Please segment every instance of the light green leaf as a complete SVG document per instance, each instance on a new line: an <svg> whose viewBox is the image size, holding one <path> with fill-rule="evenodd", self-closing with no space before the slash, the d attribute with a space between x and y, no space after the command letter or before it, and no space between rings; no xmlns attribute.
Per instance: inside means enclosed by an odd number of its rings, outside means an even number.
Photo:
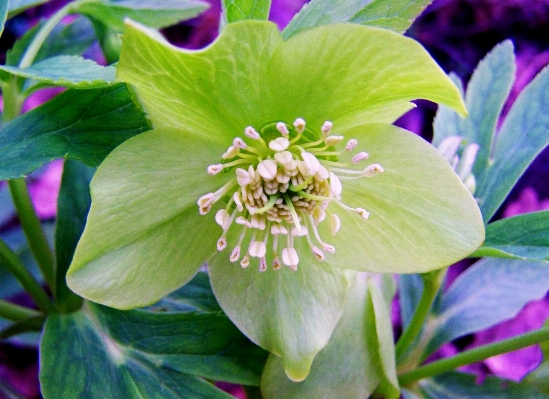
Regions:
<svg viewBox="0 0 549 399"><path fill-rule="evenodd" d="M317 26L345 22L350 22L393 30L398 33L403 33L411 24L414 20L432 0L344 0L336 2L328 0L312 0L297 14L283 31L282 35L286 39L300 32Z"/></svg>
<svg viewBox="0 0 549 399"><path fill-rule="evenodd" d="M81 2L75 8L76 12L92 17L100 21L104 24L120 32L124 31L124 20L128 18L148 26L155 28L161 28L172 25L178 22L196 17L202 12L208 8L208 3L198 0L98 0L89 2Z"/></svg>
<svg viewBox="0 0 549 399"><path fill-rule="evenodd" d="M490 157L490 164L483 173L477 176L477 189L475 193L479 203L485 221L490 220L507 196L517 181L537 155L549 144L549 113L545 112L545 107L549 100L549 68L545 68L520 94L505 119L497 136L493 150Z"/></svg>
<svg viewBox="0 0 549 399"><path fill-rule="evenodd" d="M257 383L265 354L246 340L221 312L209 313L160 313L140 311L123 312L87 303L83 309L71 314L56 314L49 316L44 329L40 350L40 376L42 392L46 399L65 398L97 398L98 392L108 392L109 397L116 398L184 399L205 398L232 398L199 377L245 384ZM85 367L74 367L75 364L85 364Z"/></svg>
<svg viewBox="0 0 549 399"><path fill-rule="evenodd" d="M80 160L91 166L97 166L112 149L125 140L148 129L148 124L142 113L131 100L131 96L124 84L118 84L106 88L83 90L68 90L48 102L2 126L0 130L0 150L3 155L0 161L0 179L21 177L45 163L56 158L68 157Z"/></svg>
<svg viewBox="0 0 549 399"><path fill-rule="evenodd" d="M6 21L8 16L8 12L10 4L10 0L4 0L0 5L0 37L2 34L4 29L4 25Z"/></svg>
<svg viewBox="0 0 549 399"><path fill-rule="evenodd" d="M218 175L207 179L203 177L207 165L216 162L225 149L214 142L200 141L175 129L156 129L130 139L114 150L114 156L106 159L98 169L91 184L92 204L86 227L75 253L67 278L69 287L80 295L91 300L119 308L128 308L149 305L189 281L197 271L216 251L215 242L210 235L216 225L213 218L200 216L196 202L203 194L214 191L222 185L223 176Z"/></svg>
<svg viewBox="0 0 549 399"><path fill-rule="evenodd" d="M271 0L222 0L223 10L223 18L225 23L230 23L239 21L252 19L259 20L267 20L269 16L269 12L271 4Z"/></svg>
<svg viewBox="0 0 549 399"><path fill-rule="evenodd" d="M488 225L486 229L486 239L482 247L473 253L470 257L482 257L486 256L538 261L549 261L549 231L546 226L549 226L549 211L541 211L532 213L524 214L513 217L500 220Z"/></svg>
<svg viewBox="0 0 549 399"><path fill-rule="evenodd" d="M9 3L8 14L8 19L9 19L30 8L46 3L51 0L8 0L7 3Z"/></svg>
<svg viewBox="0 0 549 399"><path fill-rule="evenodd" d="M228 253L223 252L211 259L209 271L213 290L221 306L229 317L251 340L267 350L283 358L284 368L288 377L295 381L302 381L308 374L315 355L326 345L343 311L348 285L346 271L334 267L327 262L317 263L306 243L295 243L300 256L300 266L297 273L286 267L277 271L270 269L258 275L256 260L249 268L242 270L238 263L228 263ZM238 240L237 234L228 234L228 248L233 248Z"/></svg>
<svg viewBox="0 0 549 399"><path fill-rule="evenodd" d="M462 136L467 143L477 143L480 147L473 169L474 175L478 177L488 166L490 162L490 155L498 119L511 88L515 73L513 46L512 41L504 41L497 46L479 63L468 84L465 99L466 107L470 114L464 119L459 117L454 111L443 105L439 107L434 123L434 132L433 145L438 146L443 139L452 136ZM460 79L454 76L454 83Z"/></svg>
<svg viewBox="0 0 549 399"><path fill-rule="evenodd" d="M65 279L66 273L71 262L76 245L83 231L91 201L89 190L89 185L95 169L87 166L75 160L67 159L64 164L63 175L59 192L57 207L56 236L55 244L56 262L56 276L55 297L58 308L65 313L77 309L81 304L81 299L68 289Z"/></svg>
<svg viewBox="0 0 549 399"><path fill-rule="evenodd" d="M303 382L293 382L285 376L282 359L278 356L270 355L262 376L261 389L265 399L291 399L295 398L304 399L363 399L369 397L381 382L383 372L380 366L380 349L376 328L374 303L364 274L359 274L349 293L343 314L327 345L318 354L313 362L309 376ZM388 309L379 309L386 313ZM390 337L392 341L392 331Z"/></svg>
<svg viewBox="0 0 549 399"><path fill-rule="evenodd" d="M38 81L43 85L52 85L69 87L74 88L93 88L105 86L113 84L115 79L115 69L112 67L104 67L97 64L93 61L77 56L56 56L36 63L27 68L22 68L4 65L0 66L0 70L16 76L31 79Z"/></svg>

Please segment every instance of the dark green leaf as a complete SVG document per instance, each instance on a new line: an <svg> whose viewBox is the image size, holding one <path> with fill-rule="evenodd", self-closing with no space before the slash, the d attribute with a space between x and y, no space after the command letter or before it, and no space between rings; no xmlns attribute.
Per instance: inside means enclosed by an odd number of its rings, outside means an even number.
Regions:
<svg viewBox="0 0 549 399"><path fill-rule="evenodd" d="M10 0L4 0L0 5L0 37L2 34L4 29L4 25L7 19L9 7L10 5Z"/></svg>
<svg viewBox="0 0 549 399"><path fill-rule="evenodd" d="M319 26L328 24L350 22L389 29L401 33L405 31L415 19L432 0L342 0L335 2L331 0L312 0L297 14L283 31L282 36L286 39L304 30Z"/></svg>
<svg viewBox="0 0 549 399"><path fill-rule="evenodd" d="M117 84L104 88L85 90L68 90L46 103L2 126L0 130L0 151L2 155L0 162L0 179L20 177L52 159L65 157L77 159L91 166L96 166L118 145L127 139L150 128L144 115L133 102L125 84Z"/></svg>
<svg viewBox="0 0 549 399"><path fill-rule="evenodd" d="M230 381L238 383L257 384L267 354L249 342L232 324L222 312L204 313L160 313L141 310L120 311L87 303L82 309L69 315L50 315L45 325L40 352L40 381L45 399L69 398L97 398L98 392L108 392L110 398L136 398L159 399L232 398L199 377ZM81 368L74 365L86 365Z"/></svg>
<svg viewBox="0 0 549 399"><path fill-rule="evenodd" d="M486 229L486 240L482 247L473 253L470 257L482 257L486 256L508 258L536 261L549 261L549 211L541 211L532 213L524 214L513 217L500 220L488 225Z"/></svg>
<svg viewBox="0 0 549 399"><path fill-rule="evenodd" d="M91 201L89 190L89 184L94 172L94 168L89 167L75 160L67 159L64 164L63 175L58 198L57 208L58 218L57 217L55 246L56 258L56 278L55 295L58 306L61 311L69 311L77 309L81 303L81 299L67 288L65 277L79 239L83 231Z"/></svg>
<svg viewBox="0 0 549 399"><path fill-rule="evenodd" d="M549 396L540 391L533 386L526 383L518 383L493 377L487 377L482 384L476 384L476 375L454 372L449 372L430 379L421 380L418 384L417 390L421 393L420 398L429 399L516 399L520 398L537 399L548 399Z"/></svg>
<svg viewBox="0 0 549 399"><path fill-rule="evenodd" d="M148 26L155 28L160 28L172 25L180 21L190 19L196 17L208 7L207 3L197 0L150 0L146 1L140 0L101 0L97 1L80 3L76 9L80 13L92 17L100 21L107 26L120 32L124 31L124 19L128 18Z"/></svg>
<svg viewBox="0 0 549 399"><path fill-rule="evenodd" d="M57 56L40 61L27 68L22 68L10 66L0 66L0 70L15 76L31 79L39 82L45 85L53 85L77 88L91 88L100 87L113 84L115 79L115 68L111 67L104 67L97 64L93 61L85 59L79 56Z"/></svg>
<svg viewBox="0 0 549 399"><path fill-rule="evenodd" d="M27 9L43 4L50 0L9 0L9 9L8 18L11 18Z"/></svg>
<svg viewBox="0 0 549 399"><path fill-rule="evenodd" d="M269 12L271 4L271 0L222 0L224 23L230 23L242 20L247 20L251 19L256 20L267 20L269 16Z"/></svg>

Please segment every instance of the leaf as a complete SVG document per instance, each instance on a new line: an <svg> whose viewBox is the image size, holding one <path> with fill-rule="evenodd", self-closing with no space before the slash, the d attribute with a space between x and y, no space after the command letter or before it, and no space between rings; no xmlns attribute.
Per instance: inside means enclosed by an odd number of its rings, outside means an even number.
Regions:
<svg viewBox="0 0 549 399"><path fill-rule="evenodd" d="M128 18L148 26L155 28L161 28L172 25L178 22L196 17L202 12L208 8L208 3L197 0L100 0L96 1L79 3L75 8L76 12L95 18L111 28L120 32L124 31L124 20Z"/></svg>
<svg viewBox="0 0 549 399"><path fill-rule="evenodd" d="M119 84L108 87L86 90L68 90L46 103L2 126L0 130L0 150L4 156L0 160L0 180L21 177L45 163L56 158L67 157L77 159L91 166L97 166L111 150L127 139L148 129L148 125L143 114L132 101L125 84Z"/></svg>
<svg viewBox="0 0 549 399"><path fill-rule="evenodd" d="M283 38L287 39L304 30L322 25L346 22L350 22L393 30L398 33L403 33L411 24L414 20L432 0L343 0L336 2L329 0L312 0L292 19L282 33Z"/></svg>
<svg viewBox="0 0 549 399"><path fill-rule="evenodd" d="M10 191L8 186L5 184L0 186L0 228L1 228L14 217L16 212L15 207L12 200Z"/></svg>
<svg viewBox="0 0 549 399"><path fill-rule="evenodd" d="M4 340L17 335L30 332L40 332L45 320L45 316L41 315L29 317L9 324L7 326L0 329L0 341Z"/></svg>
<svg viewBox="0 0 549 399"><path fill-rule="evenodd" d="M405 328L410 322L419 303L423 289L423 284L421 276L418 274L402 274L398 276L399 288L399 301L402 323L402 327Z"/></svg>
<svg viewBox="0 0 549 399"><path fill-rule="evenodd" d="M72 314L54 314L49 316L44 329L40 351L40 378L43 395L46 399L67 398L97 398L98 392L107 392L111 398L185 399L204 398L232 398L199 377L251 385L257 384L266 354L252 344L233 326L222 312L202 313L161 313L139 310L123 312L86 302L84 308ZM73 367L81 363L84 367Z"/></svg>
<svg viewBox="0 0 549 399"><path fill-rule="evenodd" d="M419 381L417 389L422 395L415 396L424 399L515 399L519 398L538 399L548 399L549 395L545 394L529 384L521 383L500 379L496 377L490 376L485 379L482 384L476 384L476 375L454 372L449 372L432 378Z"/></svg>
<svg viewBox="0 0 549 399"><path fill-rule="evenodd" d="M71 262L78 241L83 231L91 201L89 190L89 185L95 169L87 166L75 160L67 159L64 165L62 179L58 198L55 248L56 258L56 277L55 296L57 305L62 312L76 310L81 304L81 298L75 295L66 285L66 273Z"/></svg>
<svg viewBox="0 0 549 399"><path fill-rule="evenodd" d="M230 23L239 21L252 19L259 20L267 20L269 16L269 12L271 4L271 0L222 0L223 10L223 16L225 23Z"/></svg>
<svg viewBox="0 0 549 399"><path fill-rule="evenodd" d="M270 355L262 376L261 387L264 398L269 399L279 398L284 399L296 398L303 399L363 399L369 397L382 380L382 371L379 366L380 354L375 321L376 317L369 286L365 274L361 273L350 291L343 314L327 345L318 354L313 362L309 376L304 381L296 383L289 380L285 374L281 358L275 355Z"/></svg>
<svg viewBox="0 0 549 399"><path fill-rule="evenodd" d="M490 224L486 227L486 239L482 247L473 253L470 257L482 257L486 256L548 262L549 260L549 231L547 227L549 224L549 211L540 211L503 219Z"/></svg>
<svg viewBox="0 0 549 399"><path fill-rule="evenodd" d="M479 261L458 277L442 297L438 314L432 315L433 320L429 323L430 340L426 354L430 354L444 343L473 332L479 331L516 316L527 302L544 297L549 288L549 281L547 277L548 266L546 264L513 260L495 259L487 259Z"/></svg>
<svg viewBox="0 0 549 399"><path fill-rule="evenodd" d="M111 67L104 67L97 64L93 61L85 59L79 56L59 56L52 57L36 63L27 68L23 68L8 66L4 65L0 66L0 70L15 76L36 80L43 85L53 85L84 89L101 87L113 84L115 79L115 68Z"/></svg>
<svg viewBox="0 0 549 399"><path fill-rule="evenodd" d="M539 344L542 351L543 356L543 360L541 364L535 369L525 377L524 382L530 384L534 386L545 393L549 395L549 342L546 341ZM547 319L542 327L549 327L549 319Z"/></svg>
<svg viewBox="0 0 549 399"><path fill-rule="evenodd" d="M11 18L24 11L27 9L46 3L51 0L9 0L9 9L8 18Z"/></svg>
<svg viewBox="0 0 549 399"><path fill-rule="evenodd" d="M8 12L10 4L10 0L4 0L0 5L0 36L2 35L4 28L4 26L8 16Z"/></svg>

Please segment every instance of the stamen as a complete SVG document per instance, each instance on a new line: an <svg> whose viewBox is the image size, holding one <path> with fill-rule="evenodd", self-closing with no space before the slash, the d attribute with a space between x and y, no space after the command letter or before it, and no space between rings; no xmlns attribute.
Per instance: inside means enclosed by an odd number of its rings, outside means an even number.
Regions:
<svg viewBox="0 0 549 399"><path fill-rule="evenodd" d="M253 215L251 219L251 226L255 228L262 231L265 230L266 226L265 219L262 215L256 215L258 214L254 215Z"/></svg>
<svg viewBox="0 0 549 399"><path fill-rule="evenodd" d="M347 142L346 146L346 150L348 151L352 151L358 144L358 141L355 139L351 139Z"/></svg>
<svg viewBox="0 0 549 399"><path fill-rule="evenodd" d="M329 136L333 126L333 123L330 121L325 121L322 127L321 126L321 130L324 135L325 136Z"/></svg>
<svg viewBox="0 0 549 399"><path fill-rule="evenodd" d="M246 144L241 138L238 137L233 140L233 147L240 149L247 149L247 145Z"/></svg>
<svg viewBox="0 0 549 399"><path fill-rule="evenodd" d="M320 237L320 236L312 218L313 217L309 215L309 224L310 224L313 231L313 234L318 242L323 248L325 250L330 253L335 253L335 249L332 245L324 243Z"/></svg>
<svg viewBox="0 0 549 399"><path fill-rule="evenodd" d="M363 174L364 177L371 177L376 175L376 174L384 172L384 170L381 165L377 164L372 164L370 165L364 169Z"/></svg>
<svg viewBox="0 0 549 399"><path fill-rule="evenodd" d="M288 195L289 194L284 194L283 196L285 200L286 204L289 208L292 219L294 224L298 229L299 230L301 229L301 225L299 219L292 202Z"/></svg>
<svg viewBox="0 0 549 399"><path fill-rule="evenodd" d="M335 214L330 214L330 225L332 236L335 236L339 230L341 225L341 223L339 217Z"/></svg>
<svg viewBox="0 0 549 399"><path fill-rule="evenodd" d="M361 152L353 156L351 161L356 164L357 163L368 158L369 156L369 154L365 152Z"/></svg>
<svg viewBox="0 0 549 399"><path fill-rule="evenodd" d="M242 187L247 185L251 182L252 178L249 173L245 170L241 168L237 168L235 171L238 184Z"/></svg>
<svg viewBox="0 0 549 399"><path fill-rule="evenodd" d="M276 176L278 171L276 162L272 160L264 160L258 164L256 169L260 176L262 176L265 180L269 181L273 180Z"/></svg>
<svg viewBox="0 0 549 399"><path fill-rule="evenodd" d="M326 216L326 212L320 207L316 207L312 214L314 222L314 225L317 226L324 220Z"/></svg>
<svg viewBox="0 0 549 399"><path fill-rule="evenodd" d="M267 270L267 266L266 259L265 257L261 257L259 263L259 271L261 272L265 272Z"/></svg>
<svg viewBox="0 0 549 399"><path fill-rule="evenodd" d="M255 214L262 214L272 208L276 203L276 201L279 197L275 195L274 195L270 197L268 202L264 207L254 210L254 212L253 213L251 212L249 213Z"/></svg>
<svg viewBox="0 0 549 399"><path fill-rule="evenodd" d="M221 226L224 231L227 230L230 224L231 220L231 216L225 209L221 209L216 212L215 219L216 223Z"/></svg>
<svg viewBox="0 0 549 399"><path fill-rule="evenodd" d="M224 250L225 249L227 245L227 241L225 236L223 234L222 238L221 236L217 242L217 250L220 251Z"/></svg>
<svg viewBox="0 0 549 399"><path fill-rule="evenodd" d="M356 208L355 211L358 215L367 220L369 217L370 213L364 209L362 208Z"/></svg>
<svg viewBox="0 0 549 399"><path fill-rule="evenodd" d="M216 197L215 193L209 193L200 197L198 201L197 200L197 204L199 207L199 211L201 215L204 215L208 213L211 208L212 205L215 201L215 197Z"/></svg>
<svg viewBox="0 0 549 399"><path fill-rule="evenodd" d="M312 154L308 152L303 151L302 153L301 151L301 156L307 167L309 171L310 175L314 175L317 172L321 165L317 158Z"/></svg>
<svg viewBox="0 0 549 399"><path fill-rule="evenodd" d="M268 145L271 150L279 152L282 151L286 150L289 146L290 144L288 139L284 137L279 137L275 139L270 141L269 145Z"/></svg>
<svg viewBox="0 0 549 399"><path fill-rule="evenodd" d="M243 258L240 264L242 268L246 268L248 267L250 263L249 256L246 254Z"/></svg>
<svg viewBox="0 0 549 399"><path fill-rule="evenodd" d="M238 246L235 246L229 258L232 263L235 263L240 257L240 252L241 248L240 245L236 245Z"/></svg>
<svg viewBox="0 0 549 399"><path fill-rule="evenodd" d="M332 146L336 145L342 141L343 139L344 141L344 136L327 136L324 141L327 146Z"/></svg>
<svg viewBox="0 0 549 399"><path fill-rule="evenodd" d="M342 192L342 185L337 175L336 175L332 172L330 172L330 188L331 194L335 197L339 199Z"/></svg>
<svg viewBox="0 0 549 399"><path fill-rule="evenodd" d="M282 250L282 260L285 265L289 267L295 271L297 271L297 266L299 262L299 258L295 248L291 247Z"/></svg>
<svg viewBox="0 0 549 399"><path fill-rule="evenodd" d="M308 235L308 229L304 226L299 226L301 227L299 231L296 227L297 226L295 226L291 228L291 232L290 234L294 237L299 237Z"/></svg>
<svg viewBox="0 0 549 399"><path fill-rule="evenodd" d="M239 148L234 146L230 146L227 150L222 156L222 159L228 159L233 158L239 154Z"/></svg>
<svg viewBox="0 0 549 399"><path fill-rule="evenodd" d="M261 138L259 134L252 126L249 126L245 128L244 132L246 136L254 140L258 140Z"/></svg>
<svg viewBox="0 0 549 399"><path fill-rule="evenodd" d="M215 175L222 171L224 167L224 165L220 164L215 164L207 167L207 170L208 174L213 175Z"/></svg>
<svg viewBox="0 0 549 399"><path fill-rule="evenodd" d="M283 225L279 224L273 224L270 231L272 235L276 235L274 236L281 234L285 235L289 233L288 232L287 230Z"/></svg>
<svg viewBox="0 0 549 399"><path fill-rule="evenodd" d="M274 155L275 160L280 164L284 166L290 163L293 159L292 153L288 151L283 151L275 154Z"/></svg>
<svg viewBox="0 0 549 399"><path fill-rule="evenodd" d="M272 267L275 271L280 269L281 267L281 263L279 259L277 254L274 254L273 257Z"/></svg>
<svg viewBox="0 0 549 399"><path fill-rule="evenodd" d="M240 216L236 218L235 222L240 225L242 225L248 228L252 228L253 227L251 223L245 218L242 216Z"/></svg>
<svg viewBox="0 0 549 399"><path fill-rule="evenodd" d="M285 123L283 122L279 122L276 124L276 128L283 136L287 136L289 133L289 131Z"/></svg>
<svg viewBox="0 0 549 399"><path fill-rule="evenodd" d="M243 207L242 200L239 190L235 191L232 198L233 198L235 204L238 211L239 212L243 212L244 208Z"/></svg>
<svg viewBox="0 0 549 399"><path fill-rule="evenodd" d="M297 118L294 122L293 124L298 133L302 133L304 131L306 124L306 122L301 118Z"/></svg>
<svg viewBox="0 0 549 399"><path fill-rule="evenodd" d="M320 262L324 261L324 254L318 247L314 246L311 247L312 251L318 261Z"/></svg>

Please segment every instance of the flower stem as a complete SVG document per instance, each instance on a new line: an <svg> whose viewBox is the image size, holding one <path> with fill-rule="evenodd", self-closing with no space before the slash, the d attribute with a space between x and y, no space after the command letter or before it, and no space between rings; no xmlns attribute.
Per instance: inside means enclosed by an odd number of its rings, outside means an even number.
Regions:
<svg viewBox="0 0 549 399"><path fill-rule="evenodd" d="M40 310L46 313L51 313L54 309L54 307L45 291L44 291L40 285L28 271L24 264L19 259L15 253L2 241L0 239L0 261L8 271L14 275L19 281L23 287L30 295Z"/></svg>
<svg viewBox="0 0 549 399"><path fill-rule="evenodd" d="M423 327L425 320L429 313L432 304L439 290L445 275L447 269L442 269L431 272L420 274L423 282L423 289L421 297L412 319L397 342L395 349L396 358L398 359L402 357L420 333Z"/></svg>
<svg viewBox="0 0 549 399"><path fill-rule="evenodd" d="M17 179L10 179L8 182L11 194L24 232L27 238L31 250L34 255L47 283L54 292L55 285L54 266L54 261L52 253L32 203L25 180L22 177Z"/></svg>
<svg viewBox="0 0 549 399"><path fill-rule="evenodd" d="M11 303L11 302L0 299L0 317L8 320L17 321L25 319L30 317L39 316L40 313L32 309Z"/></svg>
<svg viewBox="0 0 549 399"><path fill-rule="evenodd" d="M418 380L447 372L462 366L478 362L497 355L517 350L549 340L549 327L545 327L540 329L494 343L481 346L461 353L452 357L439 360L417 368L414 370L404 373L399 376L399 382L401 386L406 386Z"/></svg>

